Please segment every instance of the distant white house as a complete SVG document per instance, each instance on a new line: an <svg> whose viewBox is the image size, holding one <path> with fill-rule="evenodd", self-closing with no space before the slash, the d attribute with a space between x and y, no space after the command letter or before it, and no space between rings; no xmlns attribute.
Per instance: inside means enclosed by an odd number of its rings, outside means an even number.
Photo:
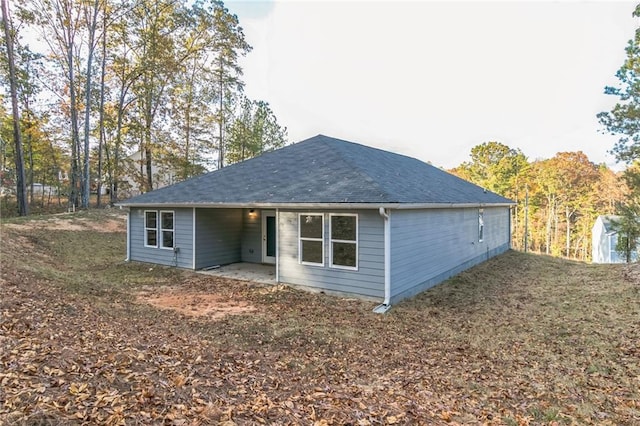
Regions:
<svg viewBox="0 0 640 426"><path fill-rule="evenodd" d="M57 189L52 186L40 183L34 183L31 185L27 185L27 190L29 191L33 190L34 195L44 196L53 195L57 195Z"/></svg>
<svg viewBox="0 0 640 426"><path fill-rule="evenodd" d="M611 215L601 215L596 220L592 228L592 263L625 263L626 260L623 254L617 253L616 248L618 238L618 234L614 227L614 222L621 219L621 216ZM632 261L638 261L638 252L634 251L631 257Z"/></svg>
<svg viewBox="0 0 640 426"><path fill-rule="evenodd" d="M126 198L137 195L142 193L140 183L146 179L146 168L145 159L142 151L136 151L124 160L124 173L120 182L119 193L120 197ZM157 162L152 162L152 171L153 189L157 189L177 182L175 171L168 167L158 165Z"/></svg>

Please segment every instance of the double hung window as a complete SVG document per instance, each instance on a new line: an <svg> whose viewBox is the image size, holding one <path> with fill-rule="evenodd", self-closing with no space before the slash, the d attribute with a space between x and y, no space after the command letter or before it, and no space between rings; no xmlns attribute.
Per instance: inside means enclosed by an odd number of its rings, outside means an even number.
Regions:
<svg viewBox="0 0 640 426"><path fill-rule="evenodd" d="M144 245L147 247L158 247L158 230L157 211L145 211L144 214L145 226Z"/></svg>
<svg viewBox="0 0 640 426"><path fill-rule="evenodd" d="M354 214L330 214L331 242L331 267L347 269L357 269L358 265L358 216Z"/></svg>
<svg viewBox="0 0 640 426"><path fill-rule="evenodd" d="M174 249L174 211L160 211L161 237L161 248Z"/></svg>
<svg viewBox="0 0 640 426"><path fill-rule="evenodd" d="M327 243L329 268L357 270L358 266L358 214L336 213L328 214L329 221ZM312 213L306 214L302 213L298 215L299 233L299 263L308 265L325 266L325 226L324 222L325 214L319 213Z"/></svg>
<svg viewBox="0 0 640 426"><path fill-rule="evenodd" d="M323 214L299 214L299 259L300 263L304 264L324 266L324 225Z"/></svg>
<svg viewBox="0 0 640 426"><path fill-rule="evenodd" d="M174 249L174 236L175 232L174 217L174 211L144 211L144 243L145 247L149 247L170 249Z"/></svg>

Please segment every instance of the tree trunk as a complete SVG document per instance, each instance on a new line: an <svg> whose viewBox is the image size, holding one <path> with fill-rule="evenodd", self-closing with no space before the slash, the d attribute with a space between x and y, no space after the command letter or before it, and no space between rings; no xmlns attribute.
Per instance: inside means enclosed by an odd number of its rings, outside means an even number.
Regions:
<svg viewBox="0 0 640 426"><path fill-rule="evenodd" d="M125 104L124 105L127 90L127 86L124 81L124 77L123 75L122 84L120 90L118 110L117 111L117 122L115 142L113 157L113 161L108 160L108 164L112 164L111 176L110 199L111 204L117 203L118 198L118 180L120 176L120 163L119 153L122 142L122 135L123 119ZM106 151L106 152L108 156L108 151Z"/></svg>
<svg viewBox="0 0 640 426"><path fill-rule="evenodd" d="M34 167L33 150L32 141L30 137L29 133L27 133L24 138L24 142L23 151L26 146L28 165L28 171L29 172L25 171L25 178L28 172L29 179L28 177L27 181L30 186L30 190L28 195L29 199L29 205L33 206L34 202Z"/></svg>
<svg viewBox="0 0 640 426"><path fill-rule="evenodd" d="M546 246L545 249L546 254L550 254L551 236L552 225L553 209L553 197L549 196L547 197L548 205L548 211L546 228L545 243Z"/></svg>
<svg viewBox="0 0 640 426"><path fill-rule="evenodd" d="M99 119L99 134L98 157L98 168L97 173L98 177L97 190L97 207L101 208L101 196L103 181L102 177L103 175L103 149L105 142L104 117L105 89L106 61L106 38L107 34L106 17L106 2L104 3L103 20L102 51L101 73L100 92Z"/></svg>
<svg viewBox="0 0 640 426"><path fill-rule="evenodd" d="M566 257L569 258L570 256L570 234L571 222L570 224L571 213L568 206L567 206L565 211L566 221Z"/></svg>
<svg viewBox="0 0 640 426"><path fill-rule="evenodd" d="M88 30L89 34L89 39L87 56L87 60L85 92L84 136L84 166L83 175L82 198L82 208L89 208L90 192L90 145L90 137L89 139L90 127L91 95L92 65L95 47L95 35L97 24L97 20L99 0L95 0L92 10L91 22Z"/></svg>
<svg viewBox="0 0 640 426"><path fill-rule="evenodd" d="M182 179L184 180L190 177L192 168L190 166L191 157L190 156L191 144L192 122L191 111L192 111L194 95L194 84L197 62L197 58L194 54L194 62L190 77L189 77L187 101L185 108L185 142L184 163L182 169Z"/></svg>
<svg viewBox="0 0 640 426"><path fill-rule="evenodd" d="M218 169L224 168L224 152L225 148L223 138L223 127L224 123L223 104L223 69L222 58L220 59L219 78L219 124L219 154Z"/></svg>
<svg viewBox="0 0 640 426"><path fill-rule="evenodd" d="M554 197L554 204L553 209L554 213L553 220L553 248L557 248L558 247L559 237L559 217L557 201L556 201ZM559 250L559 254L561 254L561 250ZM552 255L554 251L555 250L552 250Z"/></svg>
<svg viewBox="0 0 640 426"><path fill-rule="evenodd" d="M78 190L82 185L82 177L80 171L80 144L77 106L75 82L74 63L73 59L74 45L70 32L68 36L67 57L68 77L70 97L70 107L72 138L72 165L71 163L72 172L70 198L70 203L74 208L78 206ZM71 31L70 27L67 31Z"/></svg>
<svg viewBox="0 0 640 426"><path fill-rule="evenodd" d="M13 38L11 33L8 6L6 0L1 0L3 23L7 53L11 97L15 151L16 185L18 208L18 212L20 216L24 216L28 215L28 208L26 200L26 188L23 152L20 125L20 116L18 106L16 73L13 52Z"/></svg>
<svg viewBox="0 0 640 426"><path fill-rule="evenodd" d="M525 197L524 218L524 244L523 242L524 248L524 249L525 254L528 250L528 222L529 200L528 187L526 187Z"/></svg>
<svg viewBox="0 0 640 426"><path fill-rule="evenodd" d="M141 148L141 155L143 155L143 159L146 167L146 180L143 189L145 193L153 190L152 162L151 135L152 131L153 115L152 103L153 97L150 93L153 89L148 86L152 83L145 81L145 85L147 86L147 92L145 98L144 112L145 116L144 118L145 122L143 137L143 144Z"/></svg>
<svg viewBox="0 0 640 426"><path fill-rule="evenodd" d="M519 204L517 183L516 185L515 200L516 203L513 209L513 222L512 239L514 246L514 248L518 249L519 243L519 236L518 238L519 233L518 208Z"/></svg>
<svg viewBox="0 0 640 426"><path fill-rule="evenodd" d="M148 144L145 148L144 152L146 169L147 181L146 179L147 188L147 192L153 190L152 169L152 153L151 148Z"/></svg>

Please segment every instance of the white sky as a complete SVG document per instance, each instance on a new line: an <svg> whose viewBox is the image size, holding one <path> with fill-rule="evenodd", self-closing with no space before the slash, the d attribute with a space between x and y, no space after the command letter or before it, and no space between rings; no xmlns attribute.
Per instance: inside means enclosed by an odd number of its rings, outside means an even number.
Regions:
<svg viewBox="0 0 640 426"><path fill-rule="evenodd" d="M226 1L225 5L238 16L248 42L255 48L242 61L247 96L269 102L280 123L288 127L289 141L296 142L320 133L412 156L447 169L469 160L470 149L475 145L494 140L522 150L530 160L553 157L557 152L582 150L594 162L620 169L609 152L618 137L600 134L596 113L610 110L617 98L603 94L604 85L618 85L615 73L624 62L626 46L640 22L631 16L636 2L534 1L463 2L407 1Z"/></svg>

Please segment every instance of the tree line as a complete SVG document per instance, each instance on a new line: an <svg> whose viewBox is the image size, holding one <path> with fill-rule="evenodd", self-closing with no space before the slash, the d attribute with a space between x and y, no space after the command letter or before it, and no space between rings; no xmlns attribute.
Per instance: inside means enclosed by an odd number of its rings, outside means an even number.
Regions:
<svg viewBox="0 0 640 426"><path fill-rule="evenodd" d="M553 158L531 161L519 150L495 141L488 142L475 146L471 151L471 160L452 170L454 174L514 200L516 205L512 212L513 246L518 249L528 250L589 261L591 252L591 229L598 215L617 215L612 224L619 235L616 250L624 255L628 263L640 240L640 27L625 47L626 57L621 67L615 74L619 84L605 87L603 92L618 99L611 110L596 114L604 133L620 136L618 141L610 151L625 168L622 172L616 173L603 164L593 164L583 152L559 152ZM640 4L631 15L640 18Z"/></svg>
<svg viewBox="0 0 640 426"><path fill-rule="evenodd" d="M57 195L64 194L69 206L87 208L92 193L96 193L98 206L102 202L101 195L106 192L110 203L116 202L124 191L147 192L158 186L158 175L170 174L176 182L282 146L288 142L286 128L280 125L267 101L246 98L240 59L252 51L237 17L228 11L223 2L214 0L29 0L14 4L11 11L6 0L2 0L4 34L0 115L0 175L3 191L15 187L20 214L27 214L26 193L33 199L36 184L55 188Z"/></svg>
<svg viewBox="0 0 640 426"><path fill-rule="evenodd" d="M616 73L618 84L614 86L606 86L604 92L608 95L617 98L617 102L610 111L604 111L598 114L598 119L605 131L613 135L618 135L619 139L611 151L615 155L616 159L627 166L623 174L623 178L628 188L628 193L624 200L617 205L616 212L620 218L613 223L618 233L617 251L623 254L629 263L632 258L632 253L637 250L640 242L640 28L637 28L633 38L629 40L625 49L626 57L622 65ZM636 18L640 17L640 5L637 5L632 15Z"/></svg>
<svg viewBox="0 0 640 426"><path fill-rule="evenodd" d="M618 206L626 200L629 191L622 173L616 173L604 164L595 164L582 152L560 152L550 159L529 160L523 152L496 141L491 141L472 147L470 160L451 170L453 174L513 200L516 204L512 210L512 246L517 249L537 252L589 261L591 254L591 229L598 215L615 213Z"/></svg>
<svg viewBox="0 0 640 426"><path fill-rule="evenodd" d="M246 98L239 59L252 51L237 18L218 0L25 0L9 11L7 0L1 0L4 41L0 61L2 84L0 108L0 189L15 188L20 214L26 214L28 204L33 205L34 184L55 186L58 195L64 192L70 206L88 207L90 192L96 192L99 206L103 185L108 188L109 202L116 202L125 188L146 192L158 186L157 175L168 169L176 181L252 157L286 144L286 129L279 124L267 101ZM626 46L626 59L617 72L618 86L606 86L603 92L618 99L612 109L597 115L604 132L620 136L611 152L627 168L618 174L603 164L593 164L583 152L558 152L553 158L530 161L523 152L496 141L482 143L471 150L471 160L450 171L455 174L516 201L512 214L514 248L585 260L590 256L591 228L598 214L617 214L620 250L635 251L640 234L640 28ZM36 48L33 41L35 34L42 40ZM640 4L632 15L640 17Z"/></svg>

